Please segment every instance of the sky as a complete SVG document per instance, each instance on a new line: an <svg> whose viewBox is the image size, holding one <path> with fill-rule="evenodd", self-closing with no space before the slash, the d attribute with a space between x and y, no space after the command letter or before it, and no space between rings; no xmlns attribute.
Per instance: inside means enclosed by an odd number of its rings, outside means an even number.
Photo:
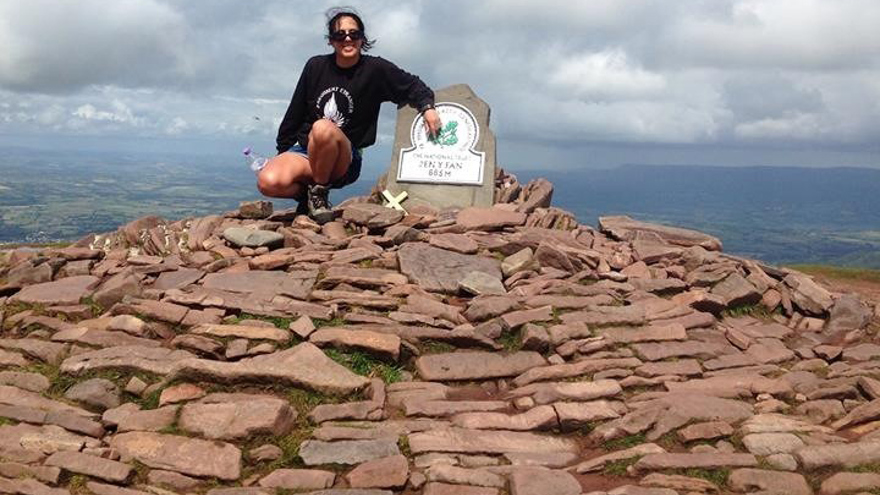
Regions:
<svg viewBox="0 0 880 495"><path fill-rule="evenodd" d="M373 0L349 3L363 15L368 36L377 40L371 53L390 60L436 89L465 82L491 106L491 126L498 139L498 164L514 170L595 168L630 163L657 164L851 166L880 167L880 3L876 0L433 0ZM277 129L306 59L331 50L324 38L326 0L0 0L0 144L56 149L159 150L234 157L245 144L272 153ZM382 109L377 146L367 152L366 166L384 168L390 159L396 108L388 102Z"/></svg>

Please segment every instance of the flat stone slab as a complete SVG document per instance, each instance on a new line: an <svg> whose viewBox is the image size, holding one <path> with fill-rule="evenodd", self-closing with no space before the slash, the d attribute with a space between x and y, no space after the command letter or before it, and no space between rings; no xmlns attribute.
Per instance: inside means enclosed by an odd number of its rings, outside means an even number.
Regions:
<svg viewBox="0 0 880 495"><path fill-rule="evenodd" d="M872 490L880 487L880 474L874 473L858 473L842 472L833 475L824 480L821 485L821 493L828 495L839 495L844 493L866 491Z"/></svg>
<svg viewBox="0 0 880 495"><path fill-rule="evenodd" d="M732 472L728 478L728 486L736 492L756 493L768 495L776 494L793 495L813 495L813 491L802 474L782 472L775 470L749 469L739 469Z"/></svg>
<svg viewBox="0 0 880 495"><path fill-rule="evenodd" d="M273 397L248 394L213 394L204 398L198 403L189 403L182 407L178 423L183 430L198 434L206 438L230 440L244 438L259 434L267 434L275 436L283 435L289 432L297 415L286 400Z"/></svg>
<svg viewBox="0 0 880 495"><path fill-rule="evenodd" d="M230 227L223 231L224 238L237 246L242 247L279 246L283 244L284 236L278 232L242 227Z"/></svg>
<svg viewBox="0 0 880 495"><path fill-rule="evenodd" d="M307 469L277 469L259 480L258 484L262 487L269 488L282 488L290 490L316 490L328 488L332 486L336 478L336 474L330 471Z"/></svg>
<svg viewBox="0 0 880 495"><path fill-rule="evenodd" d="M163 375L169 374L178 362L195 358L194 354L181 350L174 350L158 347L130 346L117 346L83 353L72 356L64 360L61 365L61 371L65 373L77 374L94 370L115 369L137 371L143 371Z"/></svg>
<svg viewBox="0 0 880 495"><path fill-rule="evenodd" d="M468 255L437 248L426 243L412 242L403 245L398 252L400 271L412 281L427 291L449 293L457 293L459 282L463 280L472 272L476 271L484 273L497 279L501 279L500 261L496 259L474 255Z"/></svg>
<svg viewBox="0 0 880 495"><path fill-rule="evenodd" d="M52 335L51 340L58 342L75 342L105 348L110 347L127 346L159 347L161 342L154 340L132 336L124 332L99 330L82 327L75 327L59 331Z"/></svg>
<svg viewBox="0 0 880 495"><path fill-rule="evenodd" d="M444 452L497 454L516 453L578 453L578 444L573 439L547 436L526 432L498 431L486 430L474 430L459 428L449 428L413 433L408 436L409 445L412 453L417 454L427 452Z"/></svg>
<svg viewBox="0 0 880 495"><path fill-rule="evenodd" d="M201 359L187 359L178 362L170 375L174 377L214 380L225 382L260 382L283 383L306 388L322 393L346 395L364 387L370 382L367 378L357 375L329 358L318 347L306 342L282 351L240 360L236 362L223 362Z"/></svg>
<svg viewBox="0 0 880 495"><path fill-rule="evenodd" d="M213 273L206 275L202 281L204 287L210 289L216 289L236 293L244 293L265 296L270 296L278 294L287 296L297 299L306 299L311 291L318 273L317 270L302 270L289 272L252 270L245 272L235 272Z"/></svg>
<svg viewBox="0 0 880 495"><path fill-rule="evenodd" d="M547 404L558 401L585 401L614 396L622 392L621 386L615 380L599 380L595 381L567 382L539 383L527 385L510 391L510 397L520 397L531 396L539 404Z"/></svg>
<svg viewBox="0 0 880 495"><path fill-rule="evenodd" d="M209 335L222 338L227 337L237 337L255 340L270 340L283 343L289 341L291 337L290 331L272 327L241 325L209 324L203 324L191 329L189 333L204 335Z"/></svg>
<svg viewBox="0 0 880 495"><path fill-rule="evenodd" d="M118 483L125 482L130 476L133 470L128 464L81 453L79 452L63 451L52 454L43 464L49 466L55 466L76 473L83 474L95 477L111 482Z"/></svg>
<svg viewBox="0 0 880 495"><path fill-rule="evenodd" d="M226 480L238 480L241 472L241 451L233 445L217 441L209 441L149 432L129 432L115 435L110 441L110 446L119 451L123 463L134 459L152 468L168 470L194 476L211 476Z"/></svg>
<svg viewBox="0 0 880 495"><path fill-rule="evenodd" d="M0 404L23 407L50 412L54 411L71 413L79 416L88 417L94 416L94 414L84 409L46 398L37 393L21 389L11 386L0 385Z"/></svg>
<svg viewBox="0 0 880 495"><path fill-rule="evenodd" d="M87 275L76 276L63 278L59 280L27 286L9 299L29 304L54 305L75 305L80 303L81 299L90 295L100 282L99 278Z"/></svg>
<svg viewBox="0 0 880 495"><path fill-rule="evenodd" d="M360 440L329 442L314 440L307 440L302 443L298 453L306 465L339 464L353 465L372 460L400 454L396 439L377 439L375 440Z"/></svg>
<svg viewBox="0 0 880 495"><path fill-rule="evenodd" d="M812 446L807 446L798 450L794 454L804 469L814 469L829 466L838 466L851 467L880 461L880 442L874 441L867 441L843 444L831 444Z"/></svg>
<svg viewBox="0 0 880 495"><path fill-rule="evenodd" d="M399 357L401 340L397 335L366 330L352 330L344 328L321 328L310 334L309 341L314 344L321 347L327 346L344 349L351 349L363 351L381 357L395 360Z"/></svg>
<svg viewBox="0 0 880 495"><path fill-rule="evenodd" d="M538 406L519 414L510 415L502 413L486 412L472 412L459 414L452 418L452 424L458 427L473 429L488 429L518 431L526 431L548 429L558 426L558 420L554 408L550 406Z"/></svg>
<svg viewBox="0 0 880 495"><path fill-rule="evenodd" d="M645 234L653 234L669 244L686 247L699 246L711 251L721 251L722 245L720 240L712 236L697 231L638 221L626 216L605 216L599 218L599 226L602 232L606 233L619 240L633 241Z"/></svg>
<svg viewBox="0 0 880 495"><path fill-rule="evenodd" d="M477 380L515 376L535 367L546 365L546 360L537 352L524 351L514 353L506 356L491 352L461 352L437 354L420 356L416 361L416 368L420 376L426 381Z"/></svg>
<svg viewBox="0 0 880 495"><path fill-rule="evenodd" d="M456 217L456 223L467 231L476 230L485 231L498 230L507 227L513 227L523 225L527 219L524 213L497 208L468 207L461 210Z"/></svg>
<svg viewBox="0 0 880 495"><path fill-rule="evenodd" d="M660 453L658 454L649 454L642 458L635 464L635 468L640 471L649 470L680 469L712 469L728 467L752 467L757 466L757 458L751 454L735 453L731 454L719 453Z"/></svg>
<svg viewBox="0 0 880 495"><path fill-rule="evenodd" d="M510 476L510 493L514 495L578 495L582 493L581 486L577 479L566 471L522 467L513 471Z"/></svg>

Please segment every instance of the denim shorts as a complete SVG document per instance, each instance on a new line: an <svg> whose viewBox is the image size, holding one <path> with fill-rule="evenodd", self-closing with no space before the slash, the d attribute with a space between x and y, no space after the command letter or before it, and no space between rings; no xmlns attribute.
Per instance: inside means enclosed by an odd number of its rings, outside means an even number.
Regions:
<svg viewBox="0 0 880 495"><path fill-rule="evenodd" d="M352 158L346 174L339 178L333 181L329 184L330 188L341 188L355 182L359 177L362 165L362 150L352 147ZM285 152L295 153L308 158L308 151L306 147L296 143Z"/></svg>

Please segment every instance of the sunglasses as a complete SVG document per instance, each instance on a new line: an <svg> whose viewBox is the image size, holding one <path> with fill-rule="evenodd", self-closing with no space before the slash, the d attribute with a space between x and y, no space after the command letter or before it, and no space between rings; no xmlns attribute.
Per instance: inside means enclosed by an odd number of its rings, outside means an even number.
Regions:
<svg viewBox="0 0 880 495"><path fill-rule="evenodd" d="M364 33L359 30L355 29L350 31L341 30L333 32L329 37L333 41L339 42L344 41L348 37L353 41L357 41L365 39Z"/></svg>

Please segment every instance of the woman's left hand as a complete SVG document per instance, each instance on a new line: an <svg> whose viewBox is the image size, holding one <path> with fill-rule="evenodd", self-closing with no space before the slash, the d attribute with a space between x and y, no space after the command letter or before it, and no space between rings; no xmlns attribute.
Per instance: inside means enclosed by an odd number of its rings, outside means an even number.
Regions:
<svg viewBox="0 0 880 495"><path fill-rule="evenodd" d="M424 111L423 116L427 133L432 138L437 136L441 128L441 123L438 112L433 108L431 108Z"/></svg>

